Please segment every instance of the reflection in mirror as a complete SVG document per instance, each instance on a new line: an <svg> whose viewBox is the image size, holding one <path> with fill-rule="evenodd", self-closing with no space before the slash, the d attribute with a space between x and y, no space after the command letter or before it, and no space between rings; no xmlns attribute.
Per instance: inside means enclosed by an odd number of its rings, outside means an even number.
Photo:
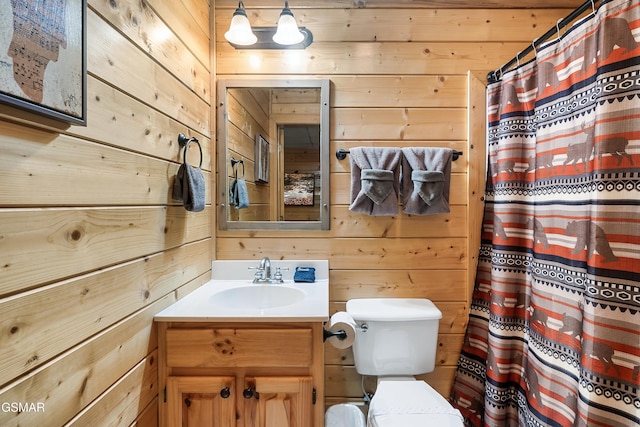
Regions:
<svg viewBox="0 0 640 427"><path fill-rule="evenodd" d="M329 81L316 79L258 80L233 79L218 81L218 182L219 226L220 230L231 229L329 229Z"/></svg>
<svg viewBox="0 0 640 427"><path fill-rule="evenodd" d="M320 124L295 124L282 126L278 133L281 137L280 146L282 172L278 175L282 180L283 195L280 220L289 221L320 221L320 213L319 197L320 189Z"/></svg>

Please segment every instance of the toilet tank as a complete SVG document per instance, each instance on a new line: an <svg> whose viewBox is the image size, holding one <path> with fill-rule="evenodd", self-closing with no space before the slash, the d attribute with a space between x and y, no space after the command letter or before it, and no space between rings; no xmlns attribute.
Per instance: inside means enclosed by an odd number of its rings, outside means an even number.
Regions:
<svg viewBox="0 0 640 427"><path fill-rule="evenodd" d="M405 298L367 298L349 300L346 305L346 311L358 324L353 350L356 370L362 375L399 375L417 375L433 371L435 366L435 359L439 320L443 317L440 311L429 299Z"/></svg>

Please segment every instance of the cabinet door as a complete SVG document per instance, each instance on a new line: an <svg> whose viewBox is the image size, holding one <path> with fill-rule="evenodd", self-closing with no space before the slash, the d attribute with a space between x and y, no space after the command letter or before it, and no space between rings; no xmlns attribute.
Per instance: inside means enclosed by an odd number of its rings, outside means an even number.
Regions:
<svg viewBox="0 0 640 427"><path fill-rule="evenodd" d="M312 377L254 377L245 379L246 387L255 391L253 395L244 399L243 406L243 414L241 427L308 427L313 425L313 392Z"/></svg>
<svg viewBox="0 0 640 427"><path fill-rule="evenodd" d="M176 376L167 379L168 427L235 427L236 422L235 399L234 385L235 377L180 377Z"/></svg>

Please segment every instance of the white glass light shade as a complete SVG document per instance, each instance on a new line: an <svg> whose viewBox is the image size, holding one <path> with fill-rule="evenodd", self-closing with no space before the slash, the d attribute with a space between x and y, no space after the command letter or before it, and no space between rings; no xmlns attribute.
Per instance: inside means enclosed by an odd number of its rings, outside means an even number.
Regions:
<svg viewBox="0 0 640 427"><path fill-rule="evenodd" d="M281 13L278 23L276 32L273 37L273 41L282 45L290 45L297 44L303 41L305 36L300 31L293 15L288 6L288 2L285 2L285 7Z"/></svg>
<svg viewBox="0 0 640 427"><path fill-rule="evenodd" d="M245 46L254 44L257 40L256 36L253 32L242 2L240 2L238 7L233 15L229 29L224 35L225 39L231 43Z"/></svg>

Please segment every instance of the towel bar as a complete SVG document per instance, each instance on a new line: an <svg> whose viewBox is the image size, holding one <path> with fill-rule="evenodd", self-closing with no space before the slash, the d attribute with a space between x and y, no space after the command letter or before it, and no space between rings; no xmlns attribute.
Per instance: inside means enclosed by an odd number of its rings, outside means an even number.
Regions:
<svg viewBox="0 0 640 427"><path fill-rule="evenodd" d="M347 154L350 154L350 151L341 148L336 151L336 158L339 160L343 160L346 158ZM453 156L452 160L454 161L458 159L459 156L463 155L463 151L454 150L453 152Z"/></svg>

